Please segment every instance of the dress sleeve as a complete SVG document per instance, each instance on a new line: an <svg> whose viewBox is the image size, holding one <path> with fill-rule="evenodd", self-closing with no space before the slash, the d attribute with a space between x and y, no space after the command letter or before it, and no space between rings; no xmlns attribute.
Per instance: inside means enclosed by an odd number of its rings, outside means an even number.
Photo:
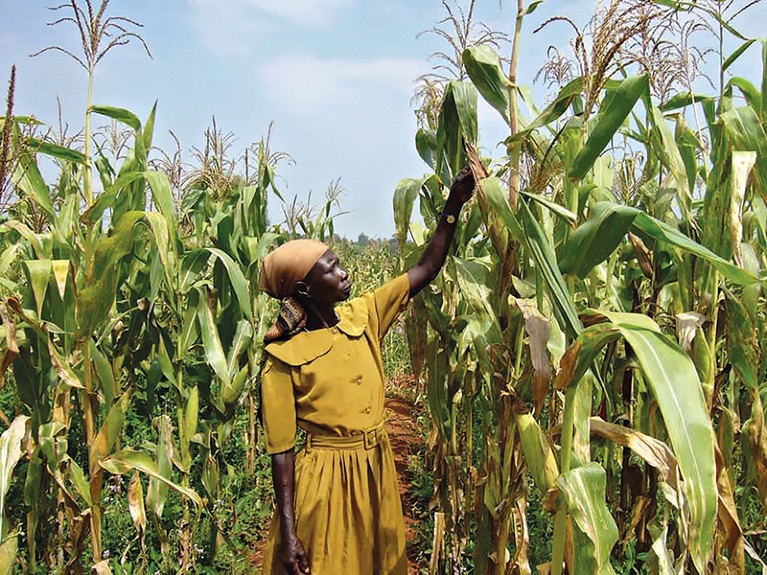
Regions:
<svg viewBox="0 0 767 575"><path fill-rule="evenodd" d="M380 342L397 317L405 308L409 300L410 284L406 273L389 281L367 296L372 300L368 304L371 325L376 331Z"/></svg>
<svg viewBox="0 0 767 575"><path fill-rule="evenodd" d="M263 370L261 380L261 412L264 429L267 454L279 453L295 447L296 423L296 412L290 366L269 356Z"/></svg>

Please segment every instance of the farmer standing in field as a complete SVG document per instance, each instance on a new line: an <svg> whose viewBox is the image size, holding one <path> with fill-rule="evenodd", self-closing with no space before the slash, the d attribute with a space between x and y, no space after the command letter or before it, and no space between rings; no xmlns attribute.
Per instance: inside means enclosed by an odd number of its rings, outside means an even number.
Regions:
<svg viewBox="0 0 767 575"><path fill-rule="evenodd" d="M321 242L306 239L290 241L266 256L261 271L260 288L283 303L278 318L265 336L265 361L261 379L261 410L267 450L272 457L272 474L277 506L266 547L263 574L362 575L407 575L403 517L393 456L384 425L384 383L380 341L409 300L435 278L445 262L459 211L472 194L475 180L467 168L454 179L436 230L415 266L378 289L335 308L350 297L351 283L334 252ZM295 454L296 425L307 431L305 448Z"/></svg>

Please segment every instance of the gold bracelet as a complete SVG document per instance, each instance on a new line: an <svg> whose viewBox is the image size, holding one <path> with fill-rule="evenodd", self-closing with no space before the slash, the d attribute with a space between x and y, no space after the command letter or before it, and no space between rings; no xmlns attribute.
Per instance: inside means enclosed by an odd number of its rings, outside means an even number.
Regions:
<svg viewBox="0 0 767 575"><path fill-rule="evenodd" d="M455 224L456 220L456 216L451 214L447 214L444 212L442 212L441 215L445 219L447 223L451 225Z"/></svg>

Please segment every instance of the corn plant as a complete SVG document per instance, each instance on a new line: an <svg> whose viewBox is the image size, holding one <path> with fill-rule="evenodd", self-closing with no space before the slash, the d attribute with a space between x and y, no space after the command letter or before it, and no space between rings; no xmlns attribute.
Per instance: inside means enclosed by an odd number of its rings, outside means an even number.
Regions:
<svg viewBox="0 0 767 575"><path fill-rule="evenodd" d="M626 76L627 64L615 59L632 34L645 30L665 11L642 12L634 3L613 2L593 21L591 51L582 35L577 41L582 74L566 83L546 108L512 122L520 93L489 46L468 46L461 58L471 81L452 81L445 86L435 124L424 128L417 139L419 153L435 173L418 180L403 180L395 194L398 238L403 249L409 233L418 245L427 234L409 220L417 197L426 228L433 226L442 206L443 186L465 164L470 164L479 182L476 203L468 210L443 277L415 308L429 331L411 329L418 355L413 364L426 366L430 410L434 424L434 476L439 507L431 571L456 573L466 569L468 550L475 573L531 572L528 516L529 476L552 519L554 537L548 566L552 573L611 573L630 547L641 550L652 572L745 572L746 556L759 557L741 524L735 485L744 480L762 490L751 471L738 478L738 469L762 469L765 461L759 343L762 237L747 209L761 210L762 171L754 157L764 150L762 94L743 78L732 79L718 97L684 91L659 104L653 100L650 70ZM480 95L511 125L506 156L494 161L478 157L476 102ZM709 145L687 123L683 109L699 105L707 122ZM746 106L735 107L734 91L745 94ZM636 150L647 160L637 168ZM754 42L747 41L729 63Z"/></svg>

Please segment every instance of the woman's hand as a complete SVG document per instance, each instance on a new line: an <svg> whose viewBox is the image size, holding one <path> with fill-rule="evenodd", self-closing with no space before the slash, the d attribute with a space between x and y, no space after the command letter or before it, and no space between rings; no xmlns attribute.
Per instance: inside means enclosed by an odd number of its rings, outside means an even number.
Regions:
<svg viewBox="0 0 767 575"><path fill-rule="evenodd" d="M291 575L310 575L311 572L307 556L301 542L294 535L283 540L281 547L280 559L288 574Z"/></svg>
<svg viewBox="0 0 767 575"><path fill-rule="evenodd" d="M475 186L475 182L474 177L469 167L465 167L456 176L451 186L449 195L446 204L446 212L448 207L455 209L459 209L472 197Z"/></svg>

